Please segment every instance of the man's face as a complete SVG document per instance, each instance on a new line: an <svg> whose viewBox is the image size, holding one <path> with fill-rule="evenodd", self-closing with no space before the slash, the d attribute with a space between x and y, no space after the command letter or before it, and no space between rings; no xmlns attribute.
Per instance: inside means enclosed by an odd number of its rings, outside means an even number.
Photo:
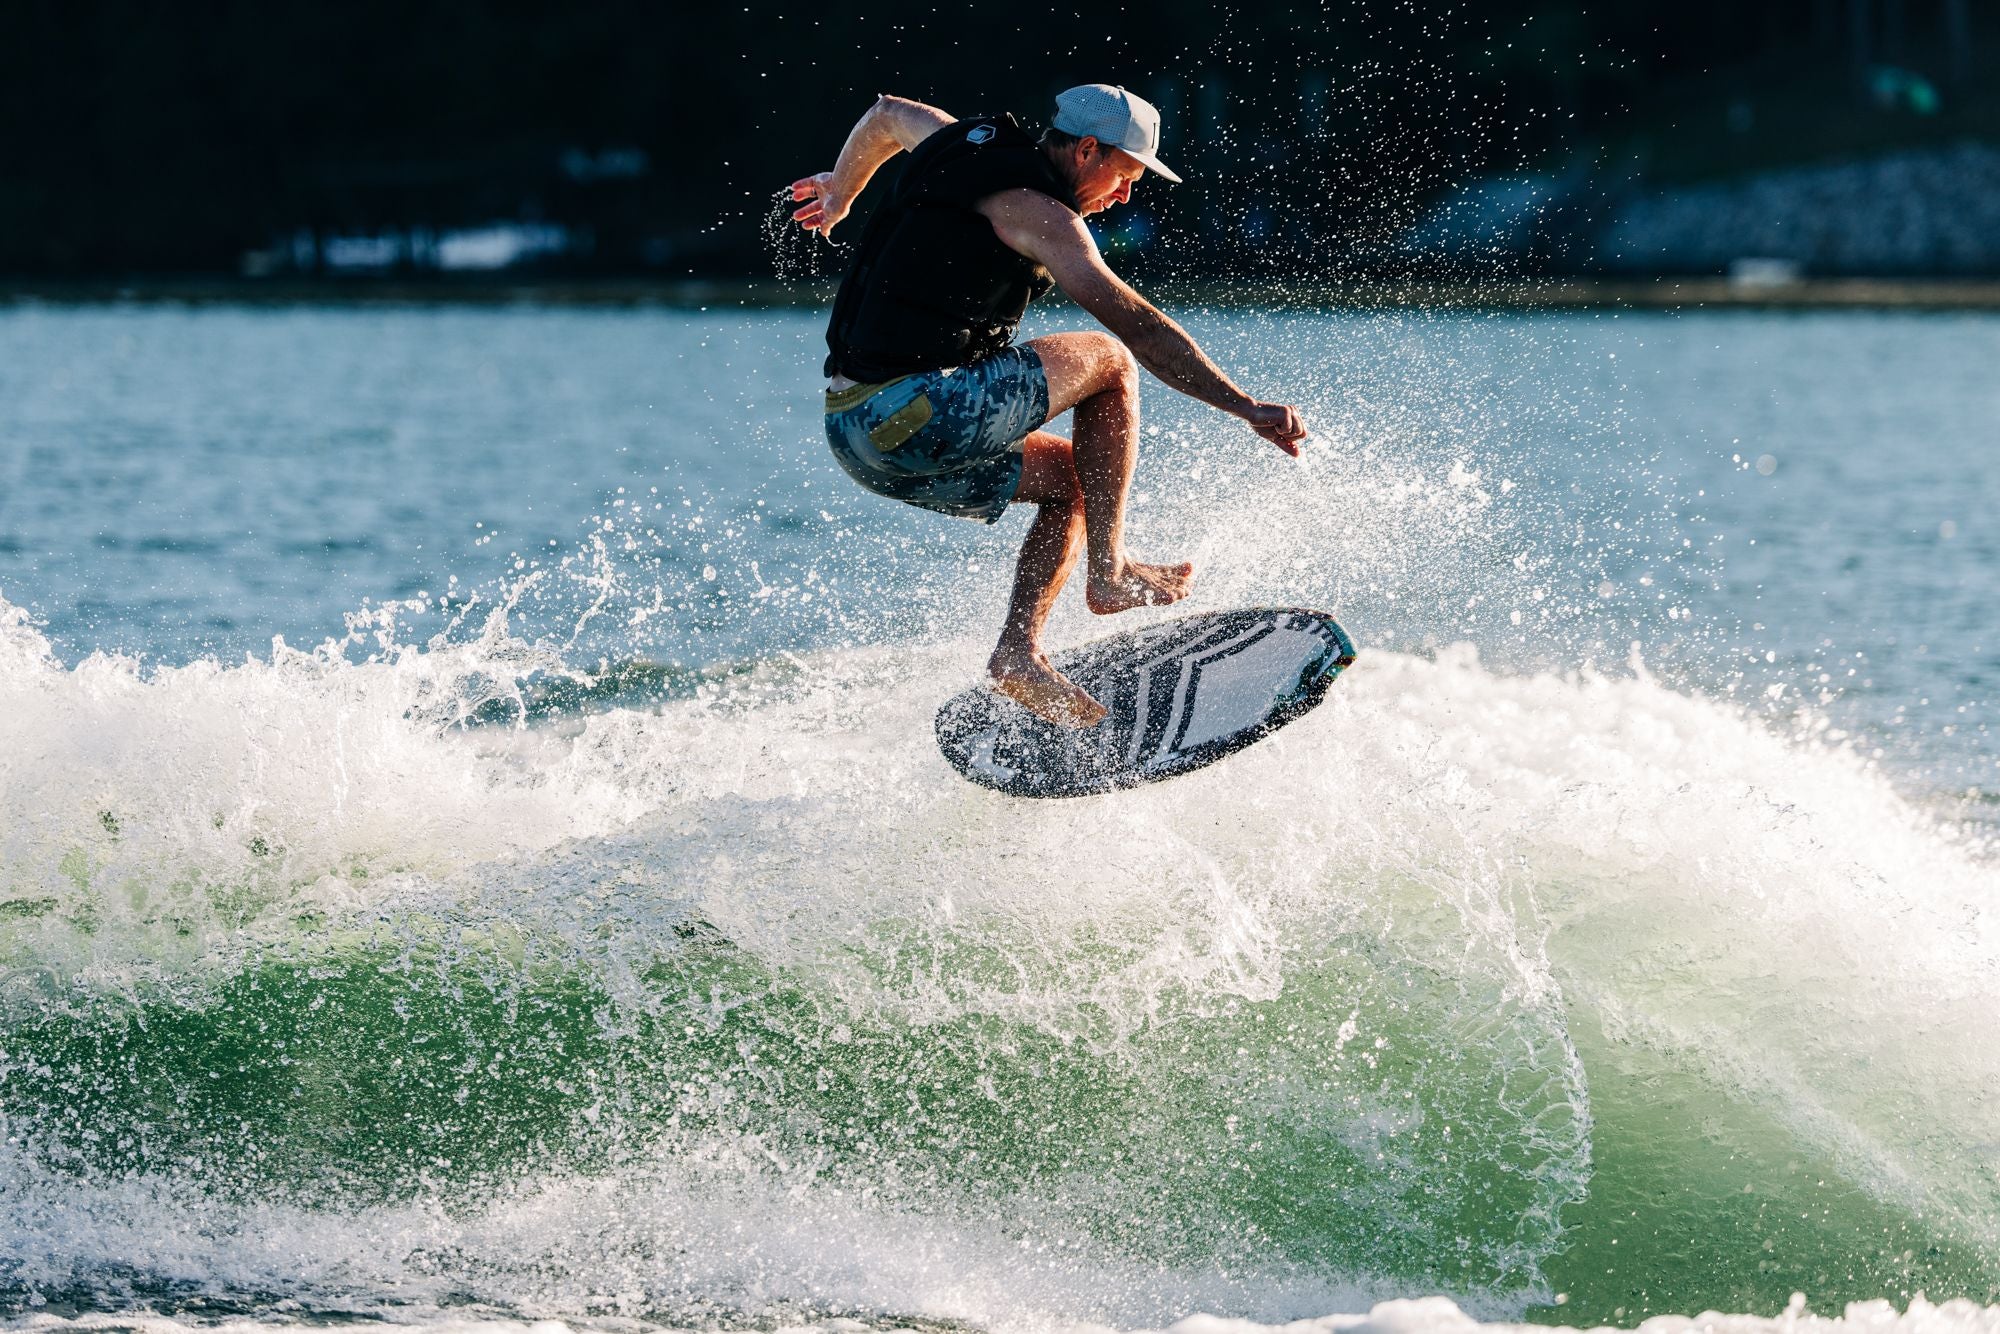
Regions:
<svg viewBox="0 0 2000 1334"><path fill-rule="evenodd" d="M1093 139L1085 139L1073 149L1074 189L1080 214L1087 216L1107 209L1114 204L1128 202L1133 187L1146 170L1143 164L1120 149L1099 144Z"/></svg>

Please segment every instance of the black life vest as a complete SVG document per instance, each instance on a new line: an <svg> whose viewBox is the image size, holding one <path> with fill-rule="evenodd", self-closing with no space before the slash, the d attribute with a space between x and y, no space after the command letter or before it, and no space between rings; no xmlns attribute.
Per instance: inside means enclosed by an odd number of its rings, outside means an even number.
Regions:
<svg viewBox="0 0 2000 1334"><path fill-rule="evenodd" d="M827 372L870 383L974 361L1010 345L1028 304L1054 286L1045 268L1003 244L975 204L994 193L1019 188L1037 190L1074 211L1075 197L1029 133L1010 115L964 119L934 132L911 153L896 186L871 217L835 302L828 332Z"/></svg>

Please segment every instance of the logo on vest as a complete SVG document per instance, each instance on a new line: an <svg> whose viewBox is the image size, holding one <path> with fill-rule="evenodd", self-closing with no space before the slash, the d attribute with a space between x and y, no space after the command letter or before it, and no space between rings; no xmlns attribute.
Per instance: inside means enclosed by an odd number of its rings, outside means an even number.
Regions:
<svg viewBox="0 0 2000 1334"><path fill-rule="evenodd" d="M994 138L996 131L995 127L988 125L980 125L971 130L966 136L966 141L971 144L976 145L984 144Z"/></svg>

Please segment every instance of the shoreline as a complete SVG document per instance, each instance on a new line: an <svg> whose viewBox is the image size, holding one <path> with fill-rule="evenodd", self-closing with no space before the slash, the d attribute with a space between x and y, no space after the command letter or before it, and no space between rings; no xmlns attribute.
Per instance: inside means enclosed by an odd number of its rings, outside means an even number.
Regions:
<svg viewBox="0 0 2000 1334"><path fill-rule="evenodd" d="M1148 297L1170 307L1308 310L1513 310L1868 309L1932 311L2000 310L2000 279L1811 278L1784 282L1754 282L1704 275L1637 279L1572 278L1481 282L1367 281L1339 284L1308 281L1160 281L1143 287ZM773 279L430 281L386 279L303 280L198 278L0 282L0 307L41 304L328 305L425 305L786 309L820 309L831 303L832 280L789 282Z"/></svg>

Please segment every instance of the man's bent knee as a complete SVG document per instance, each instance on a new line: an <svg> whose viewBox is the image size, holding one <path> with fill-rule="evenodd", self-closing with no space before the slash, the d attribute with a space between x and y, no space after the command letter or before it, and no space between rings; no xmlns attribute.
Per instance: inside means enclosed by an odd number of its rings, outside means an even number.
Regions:
<svg viewBox="0 0 2000 1334"><path fill-rule="evenodd" d="M1138 366L1135 358L1123 341L1106 332L1093 335L1096 342L1097 378L1099 391L1136 389L1138 381Z"/></svg>
<svg viewBox="0 0 2000 1334"><path fill-rule="evenodd" d="M1036 340L1030 344L1042 357L1050 388L1052 417L1084 401L1108 393L1123 397L1135 397L1138 390L1137 363L1122 341L1107 333L1079 331Z"/></svg>

